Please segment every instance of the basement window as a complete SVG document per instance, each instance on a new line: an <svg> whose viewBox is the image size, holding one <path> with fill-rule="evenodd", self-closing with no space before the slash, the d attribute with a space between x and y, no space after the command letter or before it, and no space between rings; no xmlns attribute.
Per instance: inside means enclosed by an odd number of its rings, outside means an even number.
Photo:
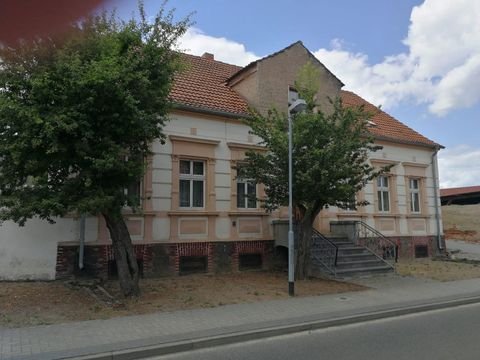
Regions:
<svg viewBox="0 0 480 360"><path fill-rule="evenodd" d="M416 245L415 248L415 258L425 258L429 256L428 253L428 246L426 245Z"/></svg>
<svg viewBox="0 0 480 360"><path fill-rule="evenodd" d="M208 256L180 256L179 269L180 275L184 275L198 273L206 273L208 268Z"/></svg>
<svg viewBox="0 0 480 360"><path fill-rule="evenodd" d="M239 270L243 271L244 270L257 270L262 269L263 262L262 255L263 254L240 254L239 257Z"/></svg>

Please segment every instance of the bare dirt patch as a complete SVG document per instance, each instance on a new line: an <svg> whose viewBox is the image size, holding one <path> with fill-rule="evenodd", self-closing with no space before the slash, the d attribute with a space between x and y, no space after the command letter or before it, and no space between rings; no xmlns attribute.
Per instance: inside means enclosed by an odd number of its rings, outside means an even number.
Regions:
<svg viewBox="0 0 480 360"><path fill-rule="evenodd" d="M469 261L438 260L427 259L416 259L418 260L405 261L401 261L397 264L396 269L398 274L404 276L409 276L433 279L440 281L450 281L467 279L478 278L480 277L480 262Z"/></svg>
<svg viewBox="0 0 480 360"><path fill-rule="evenodd" d="M453 239L474 242L480 242L480 204L475 205L452 205L442 206L442 220L446 239Z"/></svg>
<svg viewBox="0 0 480 360"><path fill-rule="evenodd" d="M281 273L259 272L246 272L237 274L213 275L193 275L178 277L141 280L142 295L139 299L123 301L121 306L108 306L96 300L84 290L68 287L62 282L0 282L0 327L15 327L107 318L156 312L213 307L229 304L263 301L288 298L286 274ZM362 290L367 288L355 284L321 279L313 279L296 282L296 295L302 297ZM119 296L118 283L112 281L103 285L112 295Z"/></svg>

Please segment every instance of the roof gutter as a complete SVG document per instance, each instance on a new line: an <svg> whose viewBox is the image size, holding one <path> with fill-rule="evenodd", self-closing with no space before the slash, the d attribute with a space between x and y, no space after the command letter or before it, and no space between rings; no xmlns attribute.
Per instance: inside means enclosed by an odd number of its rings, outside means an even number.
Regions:
<svg viewBox="0 0 480 360"><path fill-rule="evenodd" d="M430 144L412 141L397 139L385 136L371 134L373 135L375 140L381 140L390 142L394 143L410 145L418 146L433 149L437 152L441 149L442 149L446 148L442 145L434 143L435 144Z"/></svg>
<svg viewBox="0 0 480 360"><path fill-rule="evenodd" d="M246 114L241 114L228 112L219 110L215 110L189 105L182 104L178 103L174 103L173 105L173 109L186 111L204 114L217 116L230 118L237 119L245 119L250 118L250 116Z"/></svg>
<svg viewBox="0 0 480 360"><path fill-rule="evenodd" d="M437 163L437 156L439 149L440 151L440 146L437 146L432 156L432 170L433 182L435 205L436 231L437 243L438 250L440 251L444 250L441 237L440 211L439 208L440 207L439 200L440 195L439 192L439 188L438 181L439 177Z"/></svg>

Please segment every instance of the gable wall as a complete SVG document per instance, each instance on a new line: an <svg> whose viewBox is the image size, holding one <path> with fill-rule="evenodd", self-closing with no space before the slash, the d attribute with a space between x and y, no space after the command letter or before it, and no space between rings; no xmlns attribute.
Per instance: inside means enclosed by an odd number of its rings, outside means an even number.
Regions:
<svg viewBox="0 0 480 360"><path fill-rule="evenodd" d="M246 76L242 79L236 79L232 88L242 96L256 109L262 113L266 113L269 110L274 107L282 112L287 112L288 104L288 93L289 87L294 86L298 73L301 67L311 60L320 69L320 89L317 96L317 100L320 106L327 110L329 106L328 97L333 98L338 97L342 84L327 69L315 61L305 48L301 44L297 44L287 49L282 51L277 54L259 61L256 65L256 71L250 75Z"/></svg>

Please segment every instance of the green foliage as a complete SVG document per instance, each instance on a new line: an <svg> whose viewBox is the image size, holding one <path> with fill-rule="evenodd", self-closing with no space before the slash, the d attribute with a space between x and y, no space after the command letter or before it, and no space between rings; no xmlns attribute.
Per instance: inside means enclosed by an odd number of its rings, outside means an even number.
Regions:
<svg viewBox="0 0 480 360"><path fill-rule="evenodd" d="M308 61L304 66L302 66L298 72L296 81L295 82L295 87L299 95L299 97L306 101L308 108L312 111L316 104L316 96L320 88L320 72L319 68L312 63L312 61Z"/></svg>
<svg viewBox="0 0 480 360"><path fill-rule="evenodd" d="M21 224L34 215L47 220L75 211L82 213L118 212L125 203L135 204L137 200L124 195L124 189L141 178L144 172L144 158L150 154L149 146L155 138L163 140L162 130L170 107L168 99L174 74L179 68L178 54L175 50L177 41L189 26L189 18L174 23L173 12L160 11L152 22L148 21L140 2L140 20L121 21L113 14L103 14L90 17L80 23L72 24L67 36L38 39L31 43L24 42L15 47L0 47L0 192L0 219L11 219Z"/></svg>
<svg viewBox="0 0 480 360"><path fill-rule="evenodd" d="M363 108L344 107L340 99L332 101L333 110L328 113L309 111L295 115L293 135L293 201L298 210L314 218L323 207L336 206L343 208L348 208L366 204L354 201L356 193L362 189L366 183L388 169L375 169L367 163L369 154L382 148L373 144L373 139L367 130L369 115ZM269 211L288 204L288 121L287 116L276 111L271 111L267 117L257 114L247 121L253 133L261 138L268 151L263 153L249 151L247 155L246 176L266 185L266 198L264 205Z"/></svg>

